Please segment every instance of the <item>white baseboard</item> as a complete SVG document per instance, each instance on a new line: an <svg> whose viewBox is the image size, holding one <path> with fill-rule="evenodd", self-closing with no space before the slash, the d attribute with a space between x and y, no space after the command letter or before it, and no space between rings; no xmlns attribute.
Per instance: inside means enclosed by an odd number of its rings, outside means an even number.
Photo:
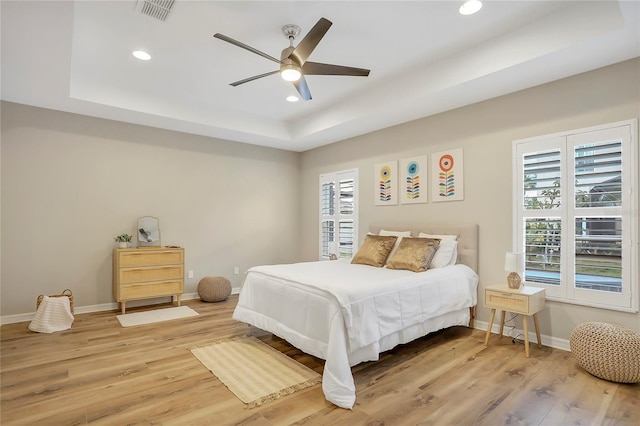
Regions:
<svg viewBox="0 0 640 426"><path fill-rule="evenodd" d="M542 345L567 351L570 351L570 346L568 340L542 334L541 335ZM509 333L512 327L508 327L505 322L504 334L508 337L515 337L519 335L521 339L524 334L523 330L515 328ZM486 331L488 326L488 322L480 321L476 320L474 324L475 329ZM537 338L535 332L529 331L529 342L532 343L537 344ZM492 334L499 334L499 324L494 323L491 330Z"/></svg>
<svg viewBox="0 0 640 426"><path fill-rule="evenodd" d="M111 303L83 306L74 306L74 314L80 314L114 310L118 310L120 307L117 302L111 302ZM22 322L32 321L36 312L31 312L29 313L1 316L0 319L0 325ZM134 300L127 302L127 307L134 307L157 304L166 303L166 298L156 298L158 299ZM184 293L181 298L181 300L187 300L198 299L199 297L198 293ZM232 288L231 294L239 294L240 288Z"/></svg>

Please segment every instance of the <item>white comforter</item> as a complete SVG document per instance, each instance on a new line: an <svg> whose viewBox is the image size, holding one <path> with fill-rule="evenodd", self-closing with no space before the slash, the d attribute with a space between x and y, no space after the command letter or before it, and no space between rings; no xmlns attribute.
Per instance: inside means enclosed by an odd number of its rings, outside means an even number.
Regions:
<svg viewBox="0 0 640 426"><path fill-rule="evenodd" d="M353 264L346 260L253 267L247 273L233 318L250 324L278 335L305 352L326 360L323 376L323 389L326 399L341 407L351 408L355 402L355 387L350 367L364 361L377 360L380 352L390 349L400 343L405 343L433 331L454 325L466 325L469 320L469 307L476 305L478 276L466 265L455 265L419 273Z"/></svg>

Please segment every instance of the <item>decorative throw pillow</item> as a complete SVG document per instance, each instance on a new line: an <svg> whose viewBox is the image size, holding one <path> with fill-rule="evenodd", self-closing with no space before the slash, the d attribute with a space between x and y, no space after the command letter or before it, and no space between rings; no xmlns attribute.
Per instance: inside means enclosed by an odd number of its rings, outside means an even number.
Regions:
<svg viewBox="0 0 640 426"><path fill-rule="evenodd" d="M351 262L353 264L363 264L378 267L384 266L386 260L394 245L397 238L396 236L382 236L369 234L365 236L363 243L354 257Z"/></svg>
<svg viewBox="0 0 640 426"><path fill-rule="evenodd" d="M440 239L422 238L410 238L404 237L401 242L393 257L387 262L387 268L392 269L398 269L409 270L415 272L423 272L427 270L437 250L440 243Z"/></svg>
<svg viewBox="0 0 640 426"><path fill-rule="evenodd" d="M438 268L454 264L457 259L457 235L443 235L420 233L419 238L436 238L441 240L440 244L430 264L429 268Z"/></svg>
<svg viewBox="0 0 640 426"><path fill-rule="evenodd" d="M393 255L397 249L402 239L402 238L411 236L411 231L393 231L387 230L381 229L383 230L380 230L378 235L385 236L394 236L398 237L389 255L388 259L390 259Z"/></svg>

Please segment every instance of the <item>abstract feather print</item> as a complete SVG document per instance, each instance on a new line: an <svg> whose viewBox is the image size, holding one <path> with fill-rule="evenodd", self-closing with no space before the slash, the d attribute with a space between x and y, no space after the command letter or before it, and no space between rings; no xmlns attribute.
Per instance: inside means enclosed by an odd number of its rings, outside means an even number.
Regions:
<svg viewBox="0 0 640 426"><path fill-rule="evenodd" d="M453 169L454 165L454 160L453 156L449 154L446 154L441 156L438 163L440 168L439 177L439 181L438 185L439 191L438 193L440 197L451 197L455 196L455 174Z"/></svg>
<svg viewBox="0 0 640 426"><path fill-rule="evenodd" d="M375 164L374 173L375 171L375 199L375 205L381 206L384 205L394 205L398 203L398 193L397 162L396 160L387 162Z"/></svg>
<svg viewBox="0 0 640 426"><path fill-rule="evenodd" d="M382 202L391 202L391 195L392 185L391 181L392 173L390 166L385 166L380 169L379 195L379 200Z"/></svg>
<svg viewBox="0 0 640 426"><path fill-rule="evenodd" d="M460 201L464 199L464 183L463 176L464 172L463 165L463 148L455 149L431 154L431 163L432 167L431 178L432 193L431 197L433 202L448 201Z"/></svg>
<svg viewBox="0 0 640 426"><path fill-rule="evenodd" d="M426 203L428 193L426 185L427 181L428 157L426 156L416 156L400 160L400 181L403 186L400 198L401 204L409 204Z"/></svg>
<svg viewBox="0 0 640 426"><path fill-rule="evenodd" d="M412 161L407 165L406 190L405 195L408 200L416 200L420 198L420 177L419 173L420 169L418 162Z"/></svg>

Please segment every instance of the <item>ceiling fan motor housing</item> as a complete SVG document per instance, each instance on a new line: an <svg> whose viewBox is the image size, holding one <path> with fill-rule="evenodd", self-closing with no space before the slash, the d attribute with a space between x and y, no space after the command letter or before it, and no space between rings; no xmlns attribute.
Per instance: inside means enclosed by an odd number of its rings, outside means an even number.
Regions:
<svg viewBox="0 0 640 426"><path fill-rule="evenodd" d="M288 47L282 50L280 60L284 63L286 62L284 61L289 61L290 63L294 63L290 58L289 60L289 56L294 49L293 45L292 47Z"/></svg>

